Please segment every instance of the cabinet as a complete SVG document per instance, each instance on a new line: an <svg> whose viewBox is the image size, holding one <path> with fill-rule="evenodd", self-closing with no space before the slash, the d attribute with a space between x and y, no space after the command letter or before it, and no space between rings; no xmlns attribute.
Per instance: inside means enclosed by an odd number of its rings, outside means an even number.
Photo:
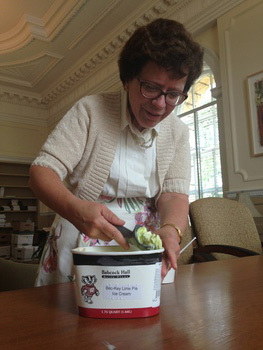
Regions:
<svg viewBox="0 0 263 350"><path fill-rule="evenodd" d="M10 163L0 162L0 242L8 238L7 234L13 231L13 226L19 227L20 222L26 222L28 219L35 223L35 229L38 229L38 201L31 190L28 185L30 164Z"/></svg>

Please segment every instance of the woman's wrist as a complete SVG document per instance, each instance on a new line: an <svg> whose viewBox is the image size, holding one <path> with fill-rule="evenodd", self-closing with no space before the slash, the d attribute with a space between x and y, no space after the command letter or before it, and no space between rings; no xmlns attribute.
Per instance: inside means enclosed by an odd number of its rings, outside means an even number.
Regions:
<svg viewBox="0 0 263 350"><path fill-rule="evenodd" d="M81 206L81 201L83 201L71 193L67 193L64 200L64 204L62 208L62 216L70 222L75 221L80 219L80 213L79 209Z"/></svg>
<svg viewBox="0 0 263 350"><path fill-rule="evenodd" d="M183 234L180 228L176 225L172 223L163 223L161 226L161 228L163 228L167 226L169 226L173 228L173 230L174 228L176 232L179 237L179 244L180 244L182 240Z"/></svg>

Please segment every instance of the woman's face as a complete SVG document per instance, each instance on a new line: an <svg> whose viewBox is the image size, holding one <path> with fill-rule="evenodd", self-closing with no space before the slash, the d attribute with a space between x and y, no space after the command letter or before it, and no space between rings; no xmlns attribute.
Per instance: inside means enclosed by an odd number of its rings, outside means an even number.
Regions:
<svg viewBox="0 0 263 350"><path fill-rule="evenodd" d="M140 85L139 80L143 80L158 86L163 92L172 91L176 91L183 92L187 80L187 76L180 79L174 77L173 71L168 71L151 61L150 61L143 68L139 76L125 84L132 112L134 116L132 119L134 126L140 131L146 128L150 128L155 126L169 115L175 107L167 104L165 101L165 96L162 95L155 99L148 99L141 95L140 90Z"/></svg>

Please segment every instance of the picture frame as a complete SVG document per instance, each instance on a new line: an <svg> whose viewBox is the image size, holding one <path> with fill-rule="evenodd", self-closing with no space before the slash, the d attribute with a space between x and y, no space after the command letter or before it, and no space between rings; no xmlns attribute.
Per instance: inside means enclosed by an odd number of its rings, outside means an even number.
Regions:
<svg viewBox="0 0 263 350"><path fill-rule="evenodd" d="M248 88L249 102L250 121L251 139L251 144L252 156L263 156L263 70L253 74L247 77Z"/></svg>

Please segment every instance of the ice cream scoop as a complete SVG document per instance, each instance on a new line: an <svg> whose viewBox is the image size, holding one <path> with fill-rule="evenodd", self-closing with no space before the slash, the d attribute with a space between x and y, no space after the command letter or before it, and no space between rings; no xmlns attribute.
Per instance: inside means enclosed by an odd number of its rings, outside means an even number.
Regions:
<svg viewBox="0 0 263 350"><path fill-rule="evenodd" d="M128 243L137 246L139 249L144 250L153 250L162 248L162 242L159 235L154 234L147 230L145 226L137 225L136 225L133 231L130 230L123 226L115 226L123 235L125 239L126 239Z"/></svg>

